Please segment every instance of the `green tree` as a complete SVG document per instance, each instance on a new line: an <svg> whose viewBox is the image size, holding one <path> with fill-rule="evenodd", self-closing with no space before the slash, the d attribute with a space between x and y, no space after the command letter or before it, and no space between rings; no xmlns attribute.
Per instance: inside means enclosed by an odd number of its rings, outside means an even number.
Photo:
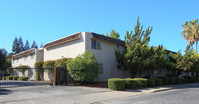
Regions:
<svg viewBox="0 0 199 104"><path fill-rule="evenodd" d="M186 41L187 39L188 44L192 46L195 42L196 44L196 54L197 52L197 46L199 38L199 26L198 19L195 19L195 20L187 22L185 22L185 24L183 26L183 32L182 30L181 34L185 39Z"/></svg>
<svg viewBox="0 0 199 104"><path fill-rule="evenodd" d="M158 47L150 47L150 49L145 48L147 49L143 51L140 52L145 55L146 59L144 60L143 61L145 71L149 72L148 73L148 76L153 76L154 78L154 71L157 70L159 75L160 73L162 68L167 68L167 64L169 61L169 59L165 57L166 53L166 50L162 47L164 46L159 45Z"/></svg>
<svg viewBox="0 0 199 104"><path fill-rule="evenodd" d="M20 51L18 39L16 36L15 38L12 45L12 52L15 54L19 53Z"/></svg>
<svg viewBox="0 0 199 104"><path fill-rule="evenodd" d="M38 47L35 41L36 40L34 40L31 47L32 48L38 49Z"/></svg>
<svg viewBox="0 0 199 104"><path fill-rule="evenodd" d="M192 49L190 49L190 45L189 47L188 45L185 51L185 53L186 54L182 55L180 49L177 54L172 53L168 54L174 59L176 63L175 62L175 66L177 70L176 71L176 75L178 76L184 71L185 72L189 72L194 64L193 62L193 58L192 57L194 54Z"/></svg>
<svg viewBox="0 0 199 104"><path fill-rule="evenodd" d="M18 41L19 45L19 47L20 51L18 52L23 52L24 50L24 46L23 41L21 37L21 35Z"/></svg>
<svg viewBox="0 0 199 104"><path fill-rule="evenodd" d="M111 33L110 34L111 39L112 38L119 39L120 35L119 32L114 32L116 31L112 29Z"/></svg>
<svg viewBox="0 0 199 104"><path fill-rule="evenodd" d="M94 53L89 53L88 50L84 52L84 54L79 55L73 59L67 61L67 69L69 72L69 74L75 81L80 82L91 82L98 76L99 72L98 68L98 64L94 55L92 54Z"/></svg>
<svg viewBox="0 0 199 104"><path fill-rule="evenodd" d="M6 63L7 51L3 48L1 49L0 50L0 70L2 69L6 69L4 67L5 61Z"/></svg>
<svg viewBox="0 0 199 104"><path fill-rule="evenodd" d="M143 26L140 26L139 18L138 16L137 23L137 24L134 29L134 34L132 30L131 32L127 31L125 37L125 50L121 52L120 50L116 50L116 52L115 53L119 64L123 66L123 69L130 70L131 77L135 77L135 76L140 70L144 68L144 66L143 61L147 59L147 55L146 51L148 48L148 43L150 40L150 36L149 36L152 30L152 27L149 27L145 30L143 30ZM142 51L144 52L141 52Z"/></svg>
<svg viewBox="0 0 199 104"><path fill-rule="evenodd" d="M30 48L30 46L28 41L27 39L24 47L24 50L29 50Z"/></svg>
<svg viewBox="0 0 199 104"><path fill-rule="evenodd" d="M109 37L109 34L107 32L106 36Z"/></svg>

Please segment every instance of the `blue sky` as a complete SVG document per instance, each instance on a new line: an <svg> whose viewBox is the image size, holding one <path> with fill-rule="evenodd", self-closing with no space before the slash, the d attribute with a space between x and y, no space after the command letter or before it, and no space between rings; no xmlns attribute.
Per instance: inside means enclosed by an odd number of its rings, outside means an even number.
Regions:
<svg viewBox="0 0 199 104"><path fill-rule="evenodd" d="M198 0L131 0L69 0L4 0L0 0L0 48L4 48L10 53L12 49L12 44L15 37L21 36L25 44L26 39L28 39L31 45L34 39L38 45L47 43L52 41L69 35L81 31L85 31L99 33L110 33L112 29L114 29L121 34L121 39L125 39L124 38L126 31L133 30L136 24L137 17L139 16L141 24L146 28L149 26L153 26L153 30L151 34L151 40L149 44L155 46L162 44L166 49L174 51L178 51L180 49L185 50L187 44L185 40L181 37L182 25L187 21L193 20L198 18L199 12L198 6L199 2Z"/></svg>

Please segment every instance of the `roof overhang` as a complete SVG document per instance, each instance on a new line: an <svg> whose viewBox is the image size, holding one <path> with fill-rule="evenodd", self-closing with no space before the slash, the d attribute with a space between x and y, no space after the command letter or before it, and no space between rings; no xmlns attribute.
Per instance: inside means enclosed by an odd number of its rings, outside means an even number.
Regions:
<svg viewBox="0 0 199 104"><path fill-rule="evenodd" d="M52 47L65 43L79 39L80 39L81 35L80 36L80 32L73 34L69 36L56 40L49 43L45 44L43 48L48 48Z"/></svg>
<svg viewBox="0 0 199 104"><path fill-rule="evenodd" d="M17 54L13 55L12 54L12 59L13 59L27 55L34 53L35 53L35 48L31 49L30 49Z"/></svg>

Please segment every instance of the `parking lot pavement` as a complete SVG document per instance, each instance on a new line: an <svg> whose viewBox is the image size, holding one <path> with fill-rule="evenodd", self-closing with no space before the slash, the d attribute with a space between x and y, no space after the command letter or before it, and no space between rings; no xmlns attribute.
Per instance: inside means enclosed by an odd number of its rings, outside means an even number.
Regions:
<svg viewBox="0 0 199 104"><path fill-rule="evenodd" d="M5 104L3 103L9 104L9 103L13 104L17 103L18 104L28 104L26 103L35 104L55 104L53 103L60 104L103 104L110 103L114 104L114 102L123 101L125 101L125 99L131 99L136 97L148 95L161 92L163 91L165 92L174 90L178 89L182 89L189 88L187 89L193 88L197 88L199 87L199 83L195 83L191 84L177 85L164 86L152 88L137 89L133 90L117 91L113 91L106 88L92 88L88 87L72 86L48 86L50 85L34 86L20 87L5 89L5 91L1 94L0 95L0 103Z"/></svg>

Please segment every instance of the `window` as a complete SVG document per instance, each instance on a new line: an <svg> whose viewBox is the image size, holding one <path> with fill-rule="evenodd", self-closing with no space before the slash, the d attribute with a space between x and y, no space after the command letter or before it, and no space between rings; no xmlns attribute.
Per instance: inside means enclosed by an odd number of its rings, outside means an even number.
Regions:
<svg viewBox="0 0 199 104"><path fill-rule="evenodd" d="M27 56L25 54L24 61L27 61Z"/></svg>
<svg viewBox="0 0 199 104"><path fill-rule="evenodd" d="M15 61L15 60L14 58L13 61L13 65Z"/></svg>
<svg viewBox="0 0 199 104"><path fill-rule="evenodd" d="M94 49L101 50L102 48L101 49L102 45L101 47L101 42L96 40L93 40L92 38L91 43L91 48Z"/></svg>
<svg viewBox="0 0 199 104"><path fill-rule="evenodd" d="M99 64L99 73L103 73L103 64Z"/></svg>

